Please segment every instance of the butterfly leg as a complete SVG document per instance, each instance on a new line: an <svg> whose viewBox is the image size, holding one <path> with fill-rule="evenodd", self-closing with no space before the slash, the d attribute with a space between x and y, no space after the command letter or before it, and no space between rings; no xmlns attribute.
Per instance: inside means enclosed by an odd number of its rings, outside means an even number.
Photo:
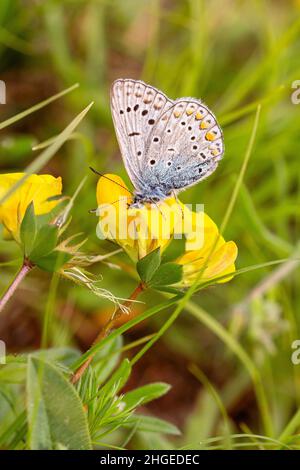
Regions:
<svg viewBox="0 0 300 470"><path fill-rule="evenodd" d="M162 211L154 199L153 201L152 199L151 204L154 204L161 214L164 219L165 220L166 220L166 216L165 215Z"/></svg>
<svg viewBox="0 0 300 470"><path fill-rule="evenodd" d="M183 220L184 216L184 211L181 205L177 195L176 191L173 191L172 194L174 198L176 201L176 202L179 206L181 210L182 218Z"/></svg>

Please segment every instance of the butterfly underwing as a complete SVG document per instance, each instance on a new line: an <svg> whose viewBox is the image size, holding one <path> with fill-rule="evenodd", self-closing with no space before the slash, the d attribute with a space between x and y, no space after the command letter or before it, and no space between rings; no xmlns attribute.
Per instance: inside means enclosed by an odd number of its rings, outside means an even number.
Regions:
<svg viewBox="0 0 300 470"><path fill-rule="evenodd" d="M126 79L118 79L113 84L111 90L111 108L115 130L126 169L135 189L133 205L139 206L145 203L156 203L197 183L210 175L216 168L224 153L224 144L222 131L213 114L201 101L193 98L180 98L176 100L171 100L159 90L138 80Z"/></svg>

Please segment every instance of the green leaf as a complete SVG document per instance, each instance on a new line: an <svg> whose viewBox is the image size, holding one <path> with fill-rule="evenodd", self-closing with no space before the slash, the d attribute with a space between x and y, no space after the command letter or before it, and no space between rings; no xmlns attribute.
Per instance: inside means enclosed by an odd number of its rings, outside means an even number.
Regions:
<svg viewBox="0 0 300 470"><path fill-rule="evenodd" d="M54 225L45 225L40 228L37 234L34 245L32 251L30 255L30 260L36 264L40 258L44 257L50 253L55 249L57 243L58 233L58 227Z"/></svg>
<svg viewBox="0 0 300 470"><path fill-rule="evenodd" d="M39 349L29 354L33 357L37 357L39 359L45 360L48 362L57 362L62 367L68 367L76 358L80 357L80 353L77 349L70 347L65 346L63 347L56 347L45 349Z"/></svg>
<svg viewBox="0 0 300 470"><path fill-rule="evenodd" d="M101 393L104 393L105 396L107 393L115 395L125 385L130 375L131 371L131 367L130 363L128 359L124 359L119 368L115 371L111 377L101 389Z"/></svg>
<svg viewBox="0 0 300 470"><path fill-rule="evenodd" d="M16 416L16 417L3 432L0 437L0 442L1 448L9 449L10 450L15 450L17 446L20 450L20 442L25 440L27 428L26 423L26 412L22 411L21 413Z"/></svg>
<svg viewBox="0 0 300 470"><path fill-rule="evenodd" d="M57 218L60 213L64 210L64 205L65 207L68 203L68 199L67 198L63 198L58 201L56 205L52 210L45 214L38 215L37 217L37 221L38 229L48 224L50 225L53 220Z"/></svg>
<svg viewBox="0 0 300 470"><path fill-rule="evenodd" d="M176 238L174 237L171 241L171 242L164 251L162 255L162 261L163 263L170 262L175 262L176 259L185 253L186 238L183 234L180 238Z"/></svg>
<svg viewBox="0 0 300 470"><path fill-rule="evenodd" d="M41 258L40 257L36 263L36 264L39 268L49 272L53 272L57 271L68 261L72 258L72 255L63 251L55 250L53 251L47 255Z"/></svg>
<svg viewBox="0 0 300 470"><path fill-rule="evenodd" d="M155 272L156 272L160 265L161 261L160 252L160 248L157 248L157 249L153 251L144 257L140 260L138 262L136 266L137 271L140 277L143 282L148 283L152 278Z"/></svg>
<svg viewBox="0 0 300 470"><path fill-rule="evenodd" d="M122 336L117 337L117 338L106 345L96 354L93 360L93 369L97 378L98 387L106 380L116 367L118 363L121 354L121 350L123 343Z"/></svg>
<svg viewBox="0 0 300 470"><path fill-rule="evenodd" d="M174 263L166 263L161 265L152 278L150 285L153 287L158 286L162 286L171 285L180 282L182 278L182 266L178 264Z"/></svg>
<svg viewBox="0 0 300 470"><path fill-rule="evenodd" d="M0 379L1 389L3 386L3 384L16 384L24 382L24 378L26 373L26 364L22 363L8 363L4 366L0 367Z"/></svg>
<svg viewBox="0 0 300 470"><path fill-rule="evenodd" d="M21 356L9 355L5 358L7 362L4 367L0 367L0 382L1 386L6 383L11 384L24 383L26 378L26 372L28 357L27 353ZM80 357L80 352L76 349L69 347L56 347L58 348L40 349L29 354L33 357L36 357L45 360L59 363L60 367L67 369L70 364Z"/></svg>
<svg viewBox="0 0 300 470"><path fill-rule="evenodd" d="M29 356L28 360L27 375L27 412L29 432L29 448L33 450L41 450L63 448L78 450L88 450L92 448L88 427L87 417L84 411L83 405L75 389L63 375L60 371L56 369L53 365L35 357Z"/></svg>
<svg viewBox="0 0 300 470"><path fill-rule="evenodd" d="M140 387L125 394L122 401L126 403L126 408L131 409L154 400L166 394L170 390L170 385L162 382L156 382L158 383L153 383Z"/></svg>
<svg viewBox="0 0 300 470"><path fill-rule="evenodd" d="M21 224L20 231L20 236L21 242L23 246L25 256L29 256L30 253L35 241L36 233L36 219L34 209L34 205L32 201L28 206L26 210Z"/></svg>
<svg viewBox="0 0 300 470"><path fill-rule="evenodd" d="M168 293L171 294L183 296L184 295L184 291L182 289L174 288L176 287L166 286L155 286L155 290L162 292Z"/></svg>
<svg viewBox="0 0 300 470"><path fill-rule="evenodd" d="M159 433L165 434L180 435L181 433L179 429L174 425L164 420L152 417L139 414L135 414L129 417L124 426L127 427L135 427L139 431Z"/></svg>

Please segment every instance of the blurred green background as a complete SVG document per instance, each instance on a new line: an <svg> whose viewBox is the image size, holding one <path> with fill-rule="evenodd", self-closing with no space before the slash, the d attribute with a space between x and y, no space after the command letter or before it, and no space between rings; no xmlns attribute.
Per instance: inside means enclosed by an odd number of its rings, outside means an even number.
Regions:
<svg viewBox="0 0 300 470"><path fill-rule="evenodd" d="M96 206L95 190L97 179L88 168L90 164L102 172L118 173L128 182L113 129L109 103L109 88L115 78L141 79L161 89L170 97L191 96L200 98L213 110L224 130L225 157L212 177L182 194L182 201L192 203L203 202L207 213L220 225L241 168L253 125L257 104L262 105L256 141L242 186L224 237L236 241L239 249L238 268L299 256L300 148L300 105L291 103L292 83L300 77L300 2L296 0L148 0L45 0L0 0L0 79L6 82L8 104L0 105L1 121L76 83L81 85L70 94L1 132L0 147L0 172L5 173L23 170L39 153L31 147L56 135L91 101L95 103L73 139L65 144L43 171L63 178L64 193L71 195L84 176L89 176L73 210L71 233L83 232L88 238L85 249L94 255L115 249L110 243L99 241L96 236L96 217L88 212ZM150 411L177 424L182 430L181 445L191 442L192 438L205 439L222 433L223 419L215 392L226 408L233 432L264 433L249 372L232 351L190 312L183 312L176 323L159 342L136 365L129 386L162 380L174 386L167 396L151 404ZM270 409L273 435L279 435L300 404L300 367L291 363L291 343L299 337L299 271L295 262L285 261L281 265L249 271L228 283L202 291L194 299L202 309L221 323L249 355L262 376ZM26 280L0 319L0 338L4 339L10 352L23 352L39 347L42 321L46 309L51 310L50 346L72 344L87 350L111 306L87 291L61 280L49 302L49 275L36 271ZM101 285L121 297L127 297L134 287L134 281L123 271L97 264L93 271L104 276ZM15 244L0 240L1 273L0 287L3 291L16 271L18 252ZM127 342L156 331L166 318L165 313L125 335ZM159 294L142 297L147 307L162 302ZM201 369L206 379L199 380L190 372L192 363Z"/></svg>

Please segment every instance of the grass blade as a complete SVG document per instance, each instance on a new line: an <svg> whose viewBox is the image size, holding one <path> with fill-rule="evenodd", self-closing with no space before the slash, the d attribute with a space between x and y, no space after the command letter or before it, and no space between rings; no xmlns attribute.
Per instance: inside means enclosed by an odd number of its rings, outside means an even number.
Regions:
<svg viewBox="0 0 300 470"><path fill-rule="evenodd" d="M79 84L77 83L72 86L60 92L45 100L40 102L28 109L23 111L8 119L0 123L0 130L1 130L11 125L29 115L37 111L58 99L78 88Z"/></svg>
<svg viewBox="0 0 300 470"><path fill-rule="evenodd" d="M19 187L20 187L29 176L30 174L37 173L55 154L58 150L66 141L87 113L93 104L92 101L80 114L76 116L72 122L62 131L52 145L48 147L25 169L25 175L14 185L10 189L2 198L0 201L0 205Z"/></svg>

